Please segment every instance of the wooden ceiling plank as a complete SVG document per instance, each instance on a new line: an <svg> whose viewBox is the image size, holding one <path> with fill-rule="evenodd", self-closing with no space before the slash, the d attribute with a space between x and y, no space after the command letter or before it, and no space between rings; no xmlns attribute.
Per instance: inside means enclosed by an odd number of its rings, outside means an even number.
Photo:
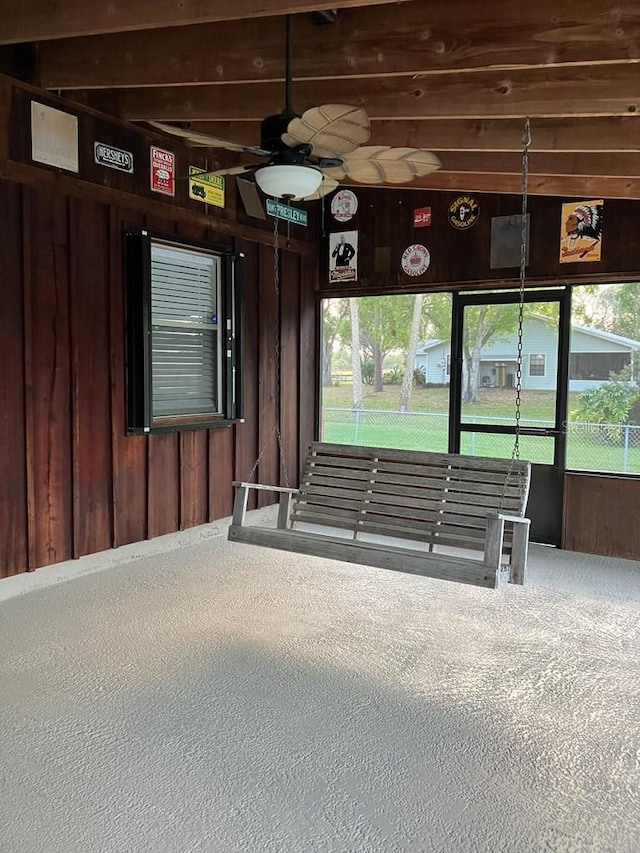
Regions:
<svg viewBox="0 0 640 853"><path fill-rule="evenodd" d="M530 178L528 192L532 195L543 195L580 198L617 198L640 199L640 178L615 178L535 175ZM459 192L482 192L516 194L521 195L521 178L516 175L500 175L464 173L445 173L437 172L423 178L417 179L410 185L403 187L393 186L394 189L414 189L418 188ZM356 189L358 184L350 183Z"/></svg>
<svg viewBox="0 0 640 853"><path fill-rule="evenodd" d="M557 16L557 0L519 0L501 6L498 16L491 2L437 0L430 3L405 3L391 12L387 6L343 10L334 26L316 26L306 15L296 19L293 28L293 68L296 79L404 74L419 75L450 70L638 60L640 53L640 7L604 5L601 0L585 0ZM284 77L284 19L270 18L195 25L45 42L39 46L40 85L53 89L160 86L277 80Z"/></svg>
<svg viewBox="0 0 640 853"><path fill-rule="evenodd" d="M581 152L577 153L534 153L529 156L529 175L558 175L592 177L619 177L640 179L640 155L634 152L598 153ZM505 174L520 175L522 170L522 154L509 152L450 152L442 151L438 153L442 163L442 172L498 173Z"/></svg>
<svg viewBox="0 0 640 853"><path fill-rule="evenodd" d="M318 9L318 0L179 0L108 0L67 0L63 3L47 3L40 0L3 0L2 25L0 32L0 44L34 41L177 26L311 12ZM388 3L388 0L331 0L331 8L367 7ZM409 0L393 0L395 5Z"/></svg>
<svg viewBox="0 0 640 853"><path fill-rule="evenodd" d="M394 121L373 119L371 125L372 143L403 147L425 148L434 151L509 151L518 152L522 149L523 119L476 120L472 119L444 120L435 119ZM640 123L634 115L621 117L565 118L534 119L532 125L532 150L539 152L553 151L576 152L640 151ZM221 121L217 122L193 122L191 127L199 132L249 145L260 145L260 128L258 121Z"/></svg>
<svg viewBox="0 0 640 853"><path fill-rule="evenodd" d="M640 91L637 65L613 65L577 66L437 75L415 81L402 77L323 81L304 81L294 86L293 100L298 112L323 103L342 102L364 107L372 118L385 119L442 118L489 118L633 115L640 113ZM277 83L112 90L119 101L121 117L131 120L186 121L193 120L256 120L282 109L284 100L283 86Z"/></svg>

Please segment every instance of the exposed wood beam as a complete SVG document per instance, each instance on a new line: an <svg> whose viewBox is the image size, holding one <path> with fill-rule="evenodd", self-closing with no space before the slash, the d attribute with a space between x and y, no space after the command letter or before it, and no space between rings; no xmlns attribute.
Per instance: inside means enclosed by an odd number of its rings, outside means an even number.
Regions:
<svg viewBox="0 0 640 853"><path fill-rule="evenodd" d="M425 118L463 118L592 116L636 114L640 109L639 68L634 64L612 64L597 66L576 66L488 72L431 75L420 80L409 80L405 77L304 81L294 86L294 105L300 111L321 103L342 102L361 105L375 118L400 119ZM165 121L258 119L281 109L284 102L283 86L278 83L113 90L118 98L122 117L131 120L153 119Z"/></svg>
<svg viewBox="0 0 640 853"><path fill-rule="evenodd" d="M178 0L109 0L67 0L63 3L50 4L41 0L4 0L0 33L0 43L22 42L178 26L200 23L254 18L317 11L319 0ZM388 2L388 0L331 0L331 8L368 7ZM394 4L406 2L408 0L394 0Z"/></svg>
<svg viewBox="0 0 640 853"><path fill-rule="evenodd" d="M430 3L410 2L400 6L345 10L331 27L318 27L306 16L296 19L293 28L293 68L296 79L314 79L329 77L431 73L450 70L633 60L640 55L640 7L622 6L595 0L583 0L557 16L557 0L517 0L497 7L492 2L436 0ZM46 42L39 47L40 82L43 87L57 89L203 84L258 80L276 80L284 78L284 25L282 17L219 23Z"/></svg>
<svg viewBox="0 0 640 853"><path fill-rule="evenodd" d="M443 120L439 119L395 121L373 119L372 124L372 143L392 146L425 148L435 151L520 151L522 147L523 121L518 119L475 120L471 119ZM554 151L576 152L583 151L640 151L640 122L637 116L612 117L535 119L532 123L532 150L537 152ZM260 141L259 122L221 122L192 122L193 129L216 137L250 145L258 145Z"/></svg>
<svg viewBox="0 0 640 853"><path fill-rule="evenodd" d="M600 153L532 153L529 158L529 175L601 177L619 177L640 179L640 154L634 152ZM455 173L463 172L520 175L522 170L522 159L520 154L509 152L449 152L443 151L439 153L442 163L442 172Z"/></svg>
<svg viewBox="0 0 640 853"><path fill-rule="evenodd" d="M615 178L533 175L529 182L528 190L531 195L546 195L570 198L619 198L640 199L640 178ZM406 188L413 189L418 188L464 192L480 192L521 194L521 178L516 175L498 175L466 173L443 173L437 172L422 179L418 179Z"/></svg>

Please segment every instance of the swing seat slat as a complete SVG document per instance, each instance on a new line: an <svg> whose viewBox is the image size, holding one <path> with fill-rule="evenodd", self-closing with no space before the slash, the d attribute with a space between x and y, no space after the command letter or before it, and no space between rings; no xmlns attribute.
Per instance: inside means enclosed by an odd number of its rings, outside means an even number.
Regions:
<svg viewBox="0 0 640 853"><path fill-rule="evenodd" d="M518 460L492 459L459 455L317 443L310 446L299 489L236 482L234 513L229 532L229 540L304 554L492 588L504 580L523 585L525 578L530 520L524 517L530 484L531 463ZM251 487L280 492L280 505L275 529L246 524L247 496Z"/></svg>

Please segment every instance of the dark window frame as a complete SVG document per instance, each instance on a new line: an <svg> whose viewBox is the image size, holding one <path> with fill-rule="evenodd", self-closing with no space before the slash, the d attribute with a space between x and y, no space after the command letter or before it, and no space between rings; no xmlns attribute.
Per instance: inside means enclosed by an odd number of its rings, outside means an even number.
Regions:
<svg viewBox="0 0 640 853"><path fill-rule="evenodd" d="M129 434L163 433L183 430L227 426L243 419L242 379L243 371L243 300L242 255L212 245L141 229L126 231L125 245L127 309L126 318L127 346L127 430ZM221 279L220 287L221 303L218 314L221 360L220 413L182 414L153 417L153 365L152 342L152 277L151 248L153 243L167 245L201 254L213 256L219 259Z"/></svg>
<svg viewBox="0 0 640 853"><path fill-rule="evenodd" d="M543 378L546 377L547 356L546 353L530 353L528 361L529 377ZM532 363L532 359L536 359L536 363ZM542 372L538 372L540 367L542 368ZM532 366L537 369L532 370Z"/></svg>

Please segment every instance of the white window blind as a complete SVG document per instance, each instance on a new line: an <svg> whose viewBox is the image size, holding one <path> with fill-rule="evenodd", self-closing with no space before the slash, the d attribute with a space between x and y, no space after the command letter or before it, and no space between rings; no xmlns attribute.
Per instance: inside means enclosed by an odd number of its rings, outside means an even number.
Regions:
<svg viewBox="0 0 640 853"><path fill-rule="evenodd" d="M220 287L219 258L205 252L157 242L151 242L151 303L153 398L153 417L163 417L190 414L218 414L220 410L221 387L219 317Z"/></svg>

